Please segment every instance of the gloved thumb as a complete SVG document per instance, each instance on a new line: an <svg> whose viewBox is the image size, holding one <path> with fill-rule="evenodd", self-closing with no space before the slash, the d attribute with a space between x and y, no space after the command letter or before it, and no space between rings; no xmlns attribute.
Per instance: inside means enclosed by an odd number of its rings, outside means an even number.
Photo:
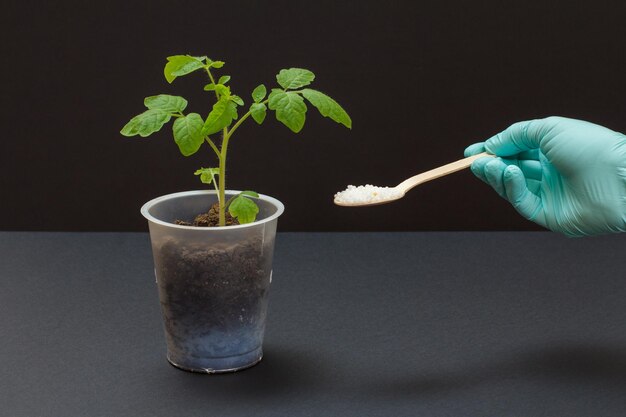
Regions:
<svg viewBox="0 0 626 417"><path fill-rule="evenodd" d="M510 164L505 170L503 176L503 183L507 199L520 214L527 219L535 222L545 227L545 216L543 210L541 198L529 190L526 181L524 174L519 167Z"/></svg>

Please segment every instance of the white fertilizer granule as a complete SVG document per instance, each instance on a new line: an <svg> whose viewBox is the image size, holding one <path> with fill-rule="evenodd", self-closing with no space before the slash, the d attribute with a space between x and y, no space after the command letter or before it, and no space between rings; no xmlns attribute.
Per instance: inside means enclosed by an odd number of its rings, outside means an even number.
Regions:
<svg viewBox="0 0 626 417"><path fill-rule="evenodd" d="M360 186L348 185L346 190L336 193L334 197L336 202L347 204L355 204L374 203L380 201L391 200L396 199L401 197L402 193L394 187L379 187L367 184L369 185Z"/></svg>

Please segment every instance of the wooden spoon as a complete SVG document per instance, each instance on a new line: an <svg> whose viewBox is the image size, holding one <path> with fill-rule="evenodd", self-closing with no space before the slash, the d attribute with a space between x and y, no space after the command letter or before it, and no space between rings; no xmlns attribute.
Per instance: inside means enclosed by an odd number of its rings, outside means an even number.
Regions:
<svg viewBox="0 0 626 417"><path fill-rule="evenodd" d="M439 167L419 174L409 178L391 189L393 196L388 198L362 202L353 203L339 200L335 197L334 203L339 206L352 207L376 205L383 204L398 200L403 197L408 191L417 186L424 183L450 174L464 169L471 166L472 162L482 157L494 157L494 155L484 152Z"/></svg>

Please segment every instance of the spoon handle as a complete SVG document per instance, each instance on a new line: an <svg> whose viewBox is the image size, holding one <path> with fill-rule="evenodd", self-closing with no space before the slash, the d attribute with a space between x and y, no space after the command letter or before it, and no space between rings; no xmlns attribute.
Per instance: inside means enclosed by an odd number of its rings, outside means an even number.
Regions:
<svg viewBox="0 0 626 417"><path fill-rule="evenodd" d="M408 192L411 189L418 185L464 169L471 166L472 162L482 157L494 157L494 155L483 152L439 167L419 174L409 178L401 183L396 187L404 193Z"/></svg>

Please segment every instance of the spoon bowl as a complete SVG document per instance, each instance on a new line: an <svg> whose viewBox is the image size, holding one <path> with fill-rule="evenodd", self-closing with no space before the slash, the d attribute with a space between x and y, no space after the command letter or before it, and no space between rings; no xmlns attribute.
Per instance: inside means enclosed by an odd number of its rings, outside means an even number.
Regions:
<svg viewBox="0 0 626 417"><path fill-rule="evenodd" d="M400 199L404 197L404 193L397 196L388 198L381 200L376 200L369 202L356 202L358 203L351 202L347 202L335 199L334 204L344 207L351 207L372 206L386 204Z"/></svg>

